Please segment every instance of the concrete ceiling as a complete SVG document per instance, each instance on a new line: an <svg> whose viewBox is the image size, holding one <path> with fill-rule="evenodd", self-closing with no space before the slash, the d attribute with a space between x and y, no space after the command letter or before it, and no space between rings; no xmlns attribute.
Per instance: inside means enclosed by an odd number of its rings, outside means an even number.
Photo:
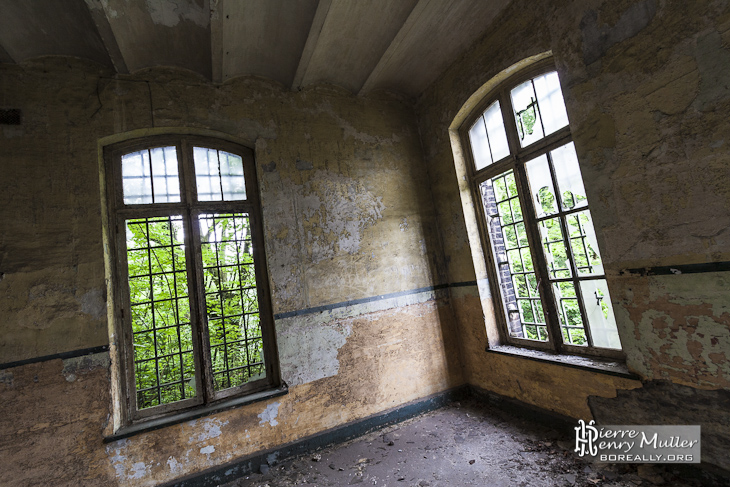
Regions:
<svg viewBox="0 0 730 487"><path fill-rule="evenodd" d="M294 90L320 83L336 85L356 94L379 90L393 91L415 98L486 30L495 17L510 0L0 0L0 63L19 63L38 56L63 55L88 59L114 68L120 75L155 66L174 66L194 71L215 82L222 82L233 77L252 75L273 79Z"/></svg>

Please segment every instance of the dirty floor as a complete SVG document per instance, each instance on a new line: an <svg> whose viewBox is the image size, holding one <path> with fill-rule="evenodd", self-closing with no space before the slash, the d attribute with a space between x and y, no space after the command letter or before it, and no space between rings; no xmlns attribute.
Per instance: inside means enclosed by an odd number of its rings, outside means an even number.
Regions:
<svg viewBox="0 0 730 487"><path fill-rule="evenodd" d="M730 485L730 480L691 468L674 465L640 465L594 464L582 461L573 451L573 431L560 431L470 399L462 401L334 447L323 449L308 455L290 459L269 467L263 465L262 472L248 475L224 486L231 487L343 486L354 485L386 487L455 487L472 486L505 487L520 486L634 487L639 486L706 487Z"/></svg>

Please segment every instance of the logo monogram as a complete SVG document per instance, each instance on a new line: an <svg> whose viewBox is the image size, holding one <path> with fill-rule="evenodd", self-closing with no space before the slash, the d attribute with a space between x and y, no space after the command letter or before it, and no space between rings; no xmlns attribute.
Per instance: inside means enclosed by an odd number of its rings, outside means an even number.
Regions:
<svg viewBox="0 0 730 487"><path fill-rule="evenodd" d="M596 422L592 419L587 425L581 418L579 421L579 426L575 427L576 435L576 446L574 451L582 457L587 453L592 456L596 456L598 452L595 442L599 436L597 428L593 426Z"/></svg>

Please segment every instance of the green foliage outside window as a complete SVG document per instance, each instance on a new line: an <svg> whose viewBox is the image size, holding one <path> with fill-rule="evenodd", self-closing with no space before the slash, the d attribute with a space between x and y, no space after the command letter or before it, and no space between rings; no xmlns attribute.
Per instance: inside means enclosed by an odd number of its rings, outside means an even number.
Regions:
<svg viewBox="0 0 730 487"><path fill-rule="evenodd" d="M214 386L216 390L237 386L260 377L264 372L261 332L249 219L243 214L225 215L202 215L200 219L202 260L212 366L214 375Z"/></svg>
<svg viewBox="0 0 730 487"><path fill-rule="evenodd" d="M536 115L536 101L533 99L531 104L523 110L517 113L519 121L518 128L520 139L524 140L527 135L532 135L534 131L534 127L537 120Z"/></svg>
<svg viewBox="0 0 730 487"><path fill-rule="evenodd" d="M134 370L138 409L143 409L196 396L195 368L184 230L181 216L129 220L126 225L127 258L133 338ZM214 384L216 390L237 386L259 377L264 373L260 323L248 217L242 214L230 215L204 215L200 217L201 250Z"/></svg>

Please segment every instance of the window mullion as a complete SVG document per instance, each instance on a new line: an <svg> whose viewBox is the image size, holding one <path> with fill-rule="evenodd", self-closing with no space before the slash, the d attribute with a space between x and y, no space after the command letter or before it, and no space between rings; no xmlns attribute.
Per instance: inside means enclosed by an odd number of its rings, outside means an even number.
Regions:
<svg viewBox="0 0 730 487"><path fill-rule="evenodd" d="M513 156L517 156L520 151L520 145L517 126L514 117L514 112L508 90L503 90L499 96L501 110L510 152Z"/></svg>
<svg viewBox="0 0 730 487"><path fill-rule="evenodd" d="M548 335L548 341L557 351L561 351L561 341L555 338L557 319L557 311L554 305L554 300L547 270L547 263L542 249L539 230L535 215L534 203L530 197L529 184L526 174L526 169L523 161L518 161L515 168L519 191L520 200L523 207L523 217L534 264L533 268L538 278L538 289L543 307ZM559 335L559 325L556 331Z"/></svg>
<svg viewBox="0 0 730 487"><path fill-rule="evenodd" d="M193 275L193 287L195 291L191 294L195 303L195 311L194 315L196 319L195 335L199 346L199 351L196 355L196 359L199 363L199 374L201 378L200 386L203 393L204 402L209 402L214 396L211 372L210 346L208 332L205 293L205 286L202 257L200 227L198 223L199 212L194 210L187 211L191 239L190 246L190 260L193 264L191 271Z"/></svg>
<svg viewBox="0 0 730 487"><path fill-rule="evenodd" d="M193 150L192 145L187 139L183 139L178 146L179 164L179 169L181 189L182 200L189 210L192 206L195 199L195 174L193 158Z"/></svg>
<svg viewBox="0 0 730 487"><path fill-rule="evenodd" d="M197 348L194 354L196 369L197 390L204 403L209 402L213 396L212 384L210 374L210 348L207 328L205 290L205 286L202 269L202 257L200 243L200 228L198 222L198 212L193 210L195 199L195 175L192 145L184 138L180 144L181 154L181 165L182 169L181 180L182 190L186 204L185 220L188 227L186 233L189 239L186 250L188 261L193 264L188 266L190 304L191 308L191 321L193 321L193 331L194 343Z"/></svg>

